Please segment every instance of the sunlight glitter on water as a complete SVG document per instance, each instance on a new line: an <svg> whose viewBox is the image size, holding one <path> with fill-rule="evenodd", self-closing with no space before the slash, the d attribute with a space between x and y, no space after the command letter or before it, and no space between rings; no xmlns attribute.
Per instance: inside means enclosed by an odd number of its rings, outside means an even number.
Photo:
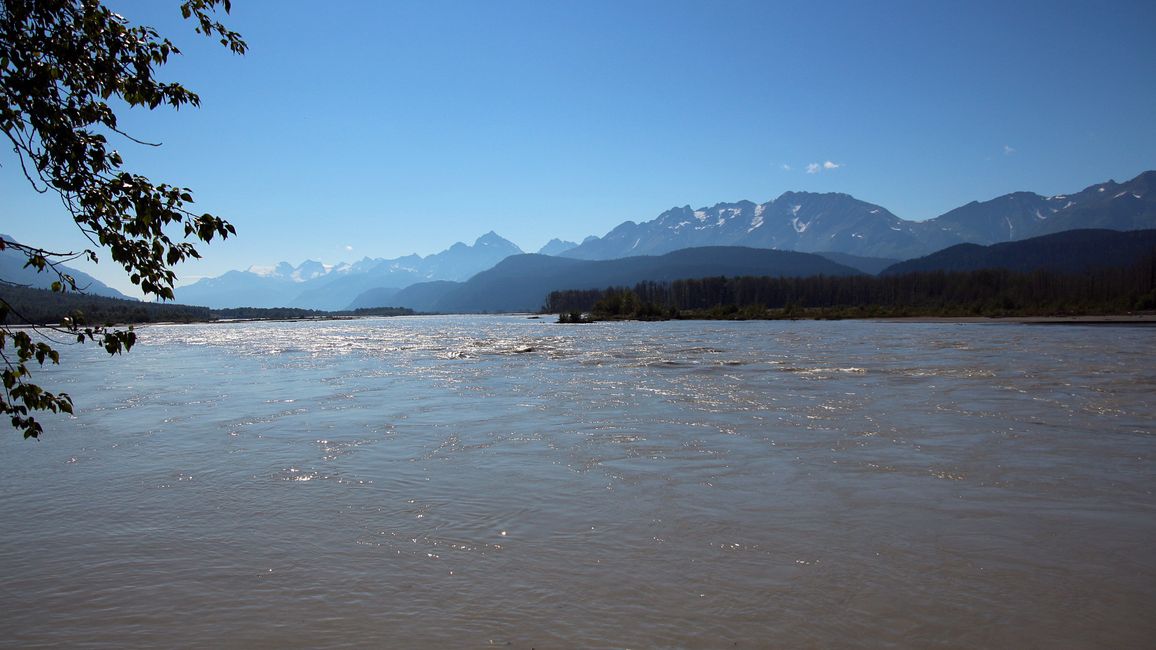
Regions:
<svg viewBox="0 0 1156 650"><path fill-rule="evenodd" d="M1155 632L1148 612L1156 602L1153 436L1154 336L1150 330L874 323L614 323L571 327L517 317L446 317L142 328L139 347L122 360L83 354L48 374L76 397L81 416L53 421L43 442L2 441L8 465L0 480L0 508L5 524L0 563L11 568L0 603L8 614L0 628L8 644L164 645L177 633L211 644L474 646L493 638L517 646L703 647L764 645L841 647L1066 645L1132 647Z"/></svg>

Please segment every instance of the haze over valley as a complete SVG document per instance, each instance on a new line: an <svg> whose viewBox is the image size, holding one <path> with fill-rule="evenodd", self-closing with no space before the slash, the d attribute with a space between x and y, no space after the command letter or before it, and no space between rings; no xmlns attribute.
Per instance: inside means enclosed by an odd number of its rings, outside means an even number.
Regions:
<svg viewBox="0 0 1156 650"><path fill-rule="evenodd" d="M1148 171L1121 183L1109 180L1066 194L1047 197L1022 191L983 201L973 201L923 223L901 220L886 209L844 194L789 192L763 204L742 201L701 208L673 208L648 221L623 223L601 237L591 235L577 245L555 239L536 254L575 260L600 261L665 254L688 248L725 246L816 253L835 263L873 274L901 260L919 257L962 243L984 245L1022 240L1077 229L1133 230L1156 227L1156 171ZM636 273L608 274L576 280L580 286L567 286L571 270L560 262L518 262L527 285L518 297L512 288L500 301L490 297L508 289L457 286L509 257L525 253L514 243L490 231L469 245L460 242L433 256L410 255L394 259L366 258L352 264L327 265L314 261L235 271L177 288L177 302L218 308L239 307L292 307L328 311L389 306L406 307L422 311L521 311L538 309L549 290L584 288L666 279L673 272L685 278L715 275L808 275L834 272L810 262L793 267L727 269L722 255L714 268L705 262L693 269L664 271L661 278ZM511 267L494 272L512 276Z"/></svg>

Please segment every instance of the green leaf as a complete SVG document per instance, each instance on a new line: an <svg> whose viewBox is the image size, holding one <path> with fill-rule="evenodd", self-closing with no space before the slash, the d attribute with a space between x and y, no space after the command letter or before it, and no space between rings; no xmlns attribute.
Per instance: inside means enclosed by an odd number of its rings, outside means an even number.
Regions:
<svg viewBox="0 0 1156 650"><path fill-rule="evenodd" d="M151 27L133 25L97 0L0 0L0 128L13 148L18 165L37 193L56 192L85 236L100 245L144 293L171 300L176 276L171 267L200 254L190 243L173 244L168 233L181 233L209 242L214 234L236 233L231 224L208 215L210 222L184 211L183 204L193 202L192 191L123 170L124 157L108 143L120 135L116 110L128 106L199 106L201 98L178 83L161 81L159 68L181 50ZM26 437L38 438L44 429L31 413L38 410L72 413L71 397L46 391L31 381L26 361L59 363L59 354L48 343L34 343L25 330L14 331L6 324L10 306L0 299L0 347L5 354L0 412ZM97 252L55 252L0 239L0 250L18 250L25 258L24 267L55 275L50 291L60 294L77 289L76 281L59 266L81 256L97 263ZM244 54L248 44L213 18L219 9L230 12L230 0L186 0L179 5L182 17L192 22L196 31L214 37L235 54ZM135 332L106 332L99 328L75 329L84 322L83 313L64 318L56 329L75 336L77 344L97 343L113 354L129 351L135 341Z"/></svg>

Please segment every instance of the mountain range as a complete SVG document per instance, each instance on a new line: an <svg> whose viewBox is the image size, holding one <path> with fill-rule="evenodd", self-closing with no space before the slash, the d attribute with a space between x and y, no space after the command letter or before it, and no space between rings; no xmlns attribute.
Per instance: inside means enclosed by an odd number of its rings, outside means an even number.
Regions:
<svg viewBox="0 0 1156 650"><path fill-rule="evenodd" d="M285 306L334 311L347 308L363 293L376 289L384 299L390 292L416 283L434 280L462 281L510 256L523 253L519 247L490 231L470 245L458 242L443 252L427 256L411 255L393 259L364 259L353 264L327 267L316 261L307 261L295 267L284 262L270 270L253 267L245 271L231 271L219 277L204 279L175 291L176 302L215 308L240 307L278 307Z"/></svg>
<svg viewBox="0 0 1156 650"><path fill-rule="evenodd" d="M969 243L952 246L927 256L897 263L882 271L879 275L895 275L930 271L963 272L987 269L1002 269L1025 273L1040 271L1067 274L1080 274L1113 267L1128 267L1156 254L1156 229L1124 231L1087 229L1066 231L1012 242L1003 242L985 246Z"/></svg>
<svg viewBox="0 0 1156 650"><path fill-rule="evenodd" d="M591 238L560 255L582 259L611 259L633 255L651 255L694 246L722 245L816 252L834 252L874 258L911 259L960 243L988 244L1011 241L1080 228L1129 230L1156 226L1156 171L1148 171L1122 184L1111 181L1094 185L1074 194L1047 197L1028 192L1016 192L983 202L972 202L930 220L917 222L903 220L884 208L844 194L788 192L767 203L722 203L694 210L687 206L668 210L652 221L637 223L627 221L600 238Z"/></svg>
<svg viewBox="0 0 1156 650"><path fill-rule="evenodd" d="M1124 183L1106 181L1068 195L1044 196L1029 192L1016 192L982 202L974 201L924 222L905 221L884 208L841 193L788 192L764 204L742 201L693 210L690 206L671 208L649 222L626 221L601 237L589 236L580 244L553 240L537 254L576 260L601 261L640 256L654 256L689 248L725 246L819 253L836 262L874 275L897 261L920 257L962 243L989 245L1076 229L1130 230L1156 227L1156 171L1147 171ZM311 260L295 267L285 262L274 268L232 272L176 289L177 302L220 308L242 306L263 307L286 306L331 310L360 307L403 306L419 309L444 298L443 291L457 291L452 286L491 268L509 256L524 254L516 245L490 231L470 245L459 243L440 253L424 257L412 255L394 259L364 259L354 264L330 267Z"/></svg>
<svg viewBox="0 0 1156 650"><path fill-rule="evenodd" d="M861 275L859 270L833 262L819 255L777 250L736 247L696 247L676 251L657 256L641 256L610 260L585 260L536 254L514 255L462 283L445 281L412 285L394 295L393 301L419 311L458 313L538 311L542 307L548 294L557 289L601 289L610 286L631 286L644 281L666 282L679 279L715 276L834 276Z"/></svg>

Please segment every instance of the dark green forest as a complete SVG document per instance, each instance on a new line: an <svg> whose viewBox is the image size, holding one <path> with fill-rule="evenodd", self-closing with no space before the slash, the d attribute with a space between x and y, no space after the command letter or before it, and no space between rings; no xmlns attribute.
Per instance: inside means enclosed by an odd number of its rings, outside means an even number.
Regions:
<svg viewBox="0 0 1156 650"><path fill-rule="evenodd" d="M75 292L53 292L48 290L14 286L0 286L0 299L9 306L6 311L0 302L0 322L13 325L59 323L68 318L79 324L93 325L203 322L221 320L266 320L312 319L342 317L413 315L412 309L387 307L340 312L331 312L294 308L243 308L221 309L166 303L133 301L91 295Z"/></svg>
<svg viewBox="0 0 1156 650"><path fill-rule="evenodd" d="M1156 251L1134 265L1076 273L1045 271L1019 272L1002 269L918 272L883 276L725 277L637 283L634 287L615 287L599 290L556 291L549 294L544 312L561 314L561 321L620 319L712 318L830 318L932 316L954 317L1062 316L1116 314L1156 309Z"/></svg>

